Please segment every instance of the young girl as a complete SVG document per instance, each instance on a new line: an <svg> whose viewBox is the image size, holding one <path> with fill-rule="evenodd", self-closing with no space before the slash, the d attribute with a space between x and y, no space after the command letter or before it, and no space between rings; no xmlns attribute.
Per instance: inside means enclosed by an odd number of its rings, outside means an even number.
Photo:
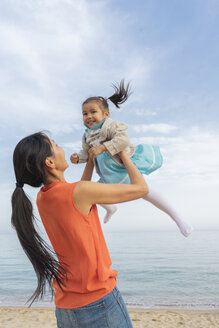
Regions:
<svg viewBox="0 0 219 328"><path fill-rule="evenodd" d="M113 121L110 117L108 101L111 101L117 108L129 98L129 83L125 89L124 80L122 80L119 86L113 85L115 93L107 99L101 96L95 97L91 97L85 100L82 105L83 122L86 127L82 140L82 150L78 153L71 154L71 162L75 164L86 162L89 156L93 157L96 170L100 178L98 182L105 183L119 183L126 184L130 183L127 171L123 165L118 154L120 151L125 150L128 154L132 161L137 167L142 174L148 175L162 166L162 156L158 146L151 146L144 144L140 144L135 147L130 143L127 133L127 125L123 123ZM156 192L150 189L150 192L142 198L148 201L167 214L173 219L179 228L182 234L186 237L192 232L192 227L181 219L172 207ZM107 212L104 219L104 223L107 223L116 210L116 206L100 204Z"/></svg>

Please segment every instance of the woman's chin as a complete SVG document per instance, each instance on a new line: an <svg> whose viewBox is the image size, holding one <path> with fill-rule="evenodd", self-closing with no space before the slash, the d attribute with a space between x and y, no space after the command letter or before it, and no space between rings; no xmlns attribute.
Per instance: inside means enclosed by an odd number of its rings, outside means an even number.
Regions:
<svg viewBox="0 0 219 328"><path fill-rule="evenodd" d="M69 166L68 162L65 160L66 164L65 162L66 166L65 168L66 170Z"/></svg>

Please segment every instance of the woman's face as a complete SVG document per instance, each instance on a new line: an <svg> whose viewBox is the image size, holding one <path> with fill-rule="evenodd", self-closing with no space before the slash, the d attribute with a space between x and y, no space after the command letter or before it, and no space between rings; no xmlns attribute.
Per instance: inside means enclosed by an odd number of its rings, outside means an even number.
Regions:
<svg viewBox="0 0 219 328"><path fill-rule="evenodd" d="M55 165L56 169L62 171L63 171L69 166L65 158L65 153L62 147L58 146L54 141L55 140L50 139L51 144L52 146L53 158Z"/></svg>

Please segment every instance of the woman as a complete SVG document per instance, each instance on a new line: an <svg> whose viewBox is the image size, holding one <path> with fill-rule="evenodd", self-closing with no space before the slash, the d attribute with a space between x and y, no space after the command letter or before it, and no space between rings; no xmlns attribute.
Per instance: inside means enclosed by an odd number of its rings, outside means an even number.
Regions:
<svg viewBox="0 0 219 328"><path fill-rule="evenodd" d="M132 326L126 307L116 284L116 271L111 269L111 261L101 228L96 207L97 203L110 204L124 202L140 198L148 192L147 186L142 176L124 151L120 153L120 157L126 167L131 181L131 185L117 184L102 184L89 181L93 170L93 159L91 155L85 168L81 181L73 183L66 183L64 176L64 172L68 166L63 149L43 133L35 133L21 140L15 148L13 158L16 181L16 188L12 196L12 224L16 231L21 244L25 252L32 264L37 275L38 285L36 290L30 299L33 302L44 295L47 282L51 290L55 289L55 300L57 324L59 328L99 328L126 328ZM33 207L23 189L24 183L37 188L43 185L37 196L37 206L44 226L58 259L56 260L48 246L35 230L34 223Z"/></svg>

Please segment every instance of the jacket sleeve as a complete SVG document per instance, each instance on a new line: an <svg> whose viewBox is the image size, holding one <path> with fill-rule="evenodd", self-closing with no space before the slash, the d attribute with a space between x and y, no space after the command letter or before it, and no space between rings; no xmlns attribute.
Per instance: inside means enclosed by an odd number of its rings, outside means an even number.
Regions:
<svg viewBox="0 0 219 328"><path fill-rule="evenodd" d="M85 133L82 138L82 148L79 152L78 154L79 160L78 164L79 163L83 163L87 162L89 155L88 157L88 152L90 147L89 146L85 141Z"/></svg>
<svg viewBox="0 0 219 328"><path fill-rule="evenodd" d="M127 147L130 146L130 143L127 132L127 128L128 128L126 124L121 122L117 122L113 121L108 128L107 135L107 141L103 143L110 155L113 156Z"/></svg>

